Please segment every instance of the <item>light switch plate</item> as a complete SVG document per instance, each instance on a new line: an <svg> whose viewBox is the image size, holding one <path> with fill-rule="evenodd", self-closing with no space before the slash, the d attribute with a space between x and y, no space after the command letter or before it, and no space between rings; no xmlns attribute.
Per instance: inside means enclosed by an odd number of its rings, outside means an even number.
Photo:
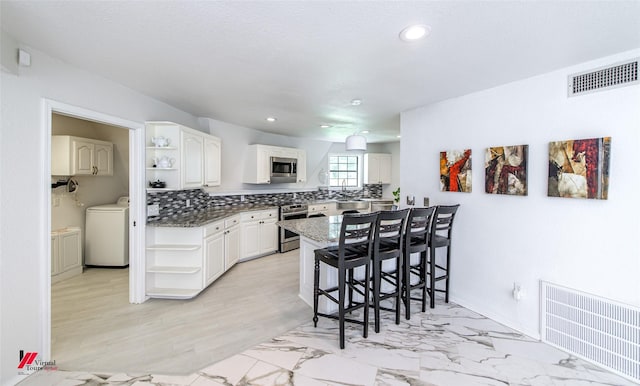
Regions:
<svg viewBox="0 0 640 386"><path fill-rule="evenodd" d="M158 204L154 204L152 205L148 205L147 208L147 216L158 216L159 214L159 206Z"/></svg>

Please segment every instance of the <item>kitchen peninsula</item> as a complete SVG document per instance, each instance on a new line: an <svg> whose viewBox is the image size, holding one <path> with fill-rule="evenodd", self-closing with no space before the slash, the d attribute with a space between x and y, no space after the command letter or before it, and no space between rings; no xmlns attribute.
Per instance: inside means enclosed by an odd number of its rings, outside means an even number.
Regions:
<svg viewBox="0 0 640 386"><path fill-rule="evenodd" d="M300 248L299 252L300 264L300 269L299 296L311 307L313 307L314 275L314 250L338 244L341 230L343 216L333 216L281 221L276 224L300 235ZM337 270L331 269L324 264L320 264L320 287L325 288L335 285L338 281L337 276ZM331 313L337 311L337 304L330 302L324 297L319 298L319 311L325 313ZM356 269L356 275L361 277L363 270Z"/></svg>

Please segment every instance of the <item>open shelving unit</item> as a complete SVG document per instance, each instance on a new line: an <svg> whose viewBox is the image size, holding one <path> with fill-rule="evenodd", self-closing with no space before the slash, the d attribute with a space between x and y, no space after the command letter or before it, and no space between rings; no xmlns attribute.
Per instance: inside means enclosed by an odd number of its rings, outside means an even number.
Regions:
<svg viewBox="0 0 640 386"><path fill-rule="evenodd" d="M148 244L146 248L147 254L146 279L147 285L146 294L151 297L181 299L186 299L194 297L204 288L203 284L204 276L203 269L204 265L202 245L202 234L200 228L177 228L147 227L147 240ZM157 243L156 240L162 240L162 243Z"/></svg>

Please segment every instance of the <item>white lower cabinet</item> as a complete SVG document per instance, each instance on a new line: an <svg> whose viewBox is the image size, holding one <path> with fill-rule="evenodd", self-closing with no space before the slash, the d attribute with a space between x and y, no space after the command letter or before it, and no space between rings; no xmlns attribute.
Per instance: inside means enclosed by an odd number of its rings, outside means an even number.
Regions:
<svg viewBox="0 0 640 386"><path fill-rule="evenodd" d="M80 228L74 227L69 227L51 232L51 283L55 283L68 278L78 275L82 273L82 255L81 232Z"/></svg>
<svg viewBox="0 0 640 386"><path fill-rule="evenodd" d="M200 227L183 228L177 227L147 227L146 280L146 293L148 297L163 298L186 299L194 297L217 279L228 270L239 260L240 250L240 214Z"/></svg>
<svg viewBox="0 0 640 386"><path fill-rule="evenodd" d="M240 256L241 260L248 260L252 258L264 255L277 251L278 247L278 227L276 223L278 220L278 209L257 211L241 214L241 239L242 239Z"/></svg>
<svg viewBox="0 0 640 386"><path fill-rule="evenodd" d="M205 228L204 250L205 260L204 258L205 285L206 287L225 272L225 266L224 221L220 221L209 225Z"/></svg>
<svg viewBox="0 0 640 386"><path fill-rule="evenodd" d="M234 216L226 220L225 221L224 244L225 269L228 270L237 263L240 258L241 233L240 230L240 216Z"/></svg>

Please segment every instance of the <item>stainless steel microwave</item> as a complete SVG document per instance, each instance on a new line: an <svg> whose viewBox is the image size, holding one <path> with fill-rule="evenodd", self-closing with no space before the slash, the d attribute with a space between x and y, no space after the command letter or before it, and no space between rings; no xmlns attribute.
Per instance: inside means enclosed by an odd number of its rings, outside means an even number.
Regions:
<svg viewBox="0 0 640 386"><path fill-rule="evenodd" d="M271 157L270 168L270 183L293 183L297 182L297 159L293 158Z"/></svg>

